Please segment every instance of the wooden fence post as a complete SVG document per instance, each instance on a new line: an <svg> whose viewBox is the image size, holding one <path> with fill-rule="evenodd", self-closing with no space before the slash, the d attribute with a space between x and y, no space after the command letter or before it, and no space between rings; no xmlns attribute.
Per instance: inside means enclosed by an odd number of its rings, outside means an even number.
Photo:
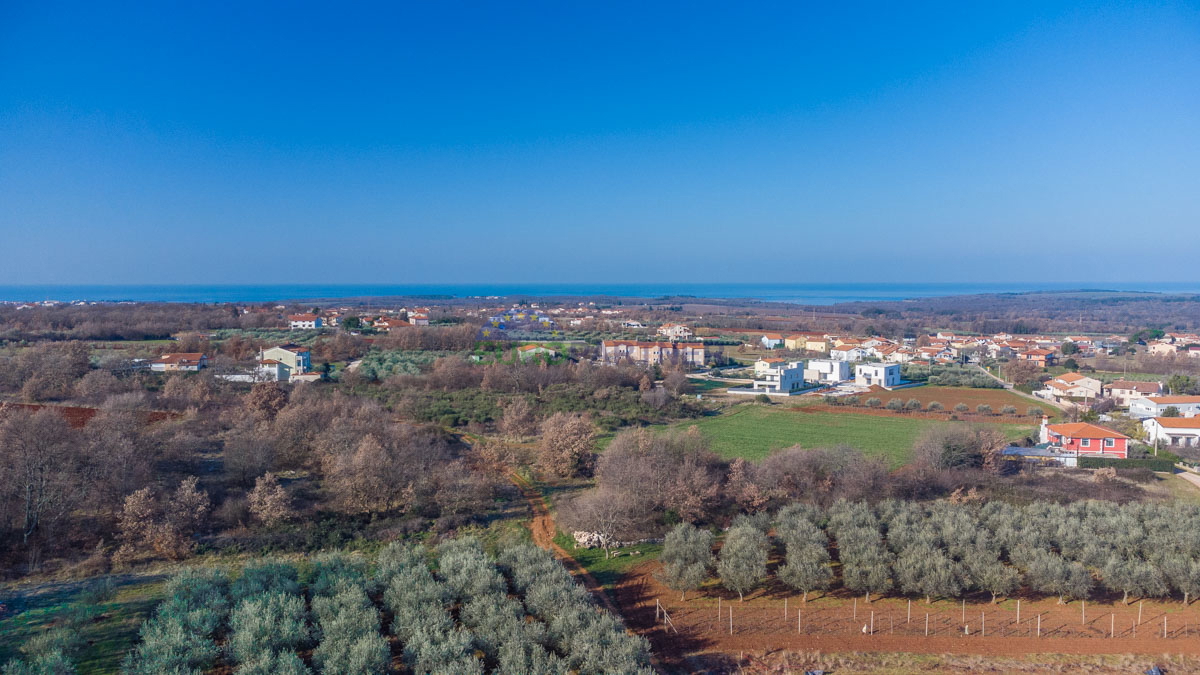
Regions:
<svg viewBox="0 0 1200 675"><path fill-rule="evenodd" d="M1041 638L1040 637L1040 623L1041 625L1040 612L1037 617L1037 637Z"/></svg>
<svg viewBox="0 0 1200 675"><path fill-rule="evenodd" d="M1143 601L1140 600L1139 603L1137 623L1140 625L1142 621L1142 617Z"/></svg>
<svg viewBox="0 0 1200 675"><path fill-rule="evenodd" d="M733 611L732 606L729 609L729 625L730 635L733 635Z"/></svg>
<svg viewBox="0 0 1200 675"><path fill-rule="evenodd" d="M1018 599L1016 605L1016 620L1019 625L1020 619L1020 607L1021 603L1020 599Z"/></svg>
<svg viewBox="0 0 1200 675"><path fill-rule="evenodd" d="M929 615L930 614L926 613L925 622L925 636L929 636Z"/></svg>
<svg viewBox="0 0 1200 675"><path fill-rule="evenodd" d="M1081 601L1081 625L1086 625L1086 601Z"/></svg>
<svg viewBox="0 0 1200 675"><path fill-rule="evenodd" d="M910 598L908 601L907 618L906 624L907 623L911 623L911 611L912 603Z"/></svg>
<svg viewBox="0 0 1200 675"><path fill-rule="evenodd" d="M853 601L852 620L856 620L857 608L857 598L856 595Z"/></svg>
<svg viewBox="0 0 1200 675"><path fill-rule="evenodd" d="M1115 637L1115 614L1110 614L1110 639Z"/></svg>
<svg viewBox="0 0 1200 675"><path fill-rule="evenodd" d="M870 634L873 635L874 633L874 612L872 609L870 616ZM1164 621L1165 623L1165 616Z"/></svg>

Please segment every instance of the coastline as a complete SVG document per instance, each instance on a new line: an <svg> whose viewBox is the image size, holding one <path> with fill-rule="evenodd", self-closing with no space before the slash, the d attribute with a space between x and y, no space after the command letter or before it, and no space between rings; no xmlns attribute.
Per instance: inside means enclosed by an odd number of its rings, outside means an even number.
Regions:
<svg viewBox="0 0 1200 675"><path fill-rule="evenodd" d="M543 284L331 284L214 285L0 285L0 302L78 302L256 303L364 299L412 298L432 300L472 299L600 297L618 299L669 299L682 298L739 300L821 306L858 302L891 302L929 298L976 295L1052 293L1142 293L1190 295L1200 293L1200 282L1130 283L1047 282L999 283L941 283L759 284L743 283Z"/></svg>

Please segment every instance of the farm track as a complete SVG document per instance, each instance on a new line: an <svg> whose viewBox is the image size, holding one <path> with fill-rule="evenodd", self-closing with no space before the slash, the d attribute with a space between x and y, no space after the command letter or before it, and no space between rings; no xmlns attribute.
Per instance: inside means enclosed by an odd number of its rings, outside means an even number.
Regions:
<svg viewBox="0 0 1200 675"><path fill-rule="evenodd" d="M586 587L606 609L619 616L621 615L618 607L595 579L570 553L554 542L557 528L544 496L530 483L514 472L509 472L510 480L518 487L529 504L532 511L532 519L530 523L531 534L536 545L552 552L572 574L582 581Z"/></svg>

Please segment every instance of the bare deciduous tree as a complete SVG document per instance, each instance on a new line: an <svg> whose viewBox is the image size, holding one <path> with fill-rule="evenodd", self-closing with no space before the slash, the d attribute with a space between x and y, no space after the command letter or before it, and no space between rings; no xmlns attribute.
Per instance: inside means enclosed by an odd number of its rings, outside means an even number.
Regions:
<svg viewBox="0 0 1200 675"><path fill-rule="evenodd" d="M538 456L539 467L548 474L557 477L575 477L587 471L591 466L593 460L595 431L592 423L584 415L564 413L556 413L541 424L541 437Z"/></svg>
<svg viewBox="0 0 1200 675"><path fill-rule="evenodd" d="M261 523L268 526L291 519L294 515L291 497L275 475L269 472L257 478L254 489L248 494L249 509L252 516Z"/></svg>

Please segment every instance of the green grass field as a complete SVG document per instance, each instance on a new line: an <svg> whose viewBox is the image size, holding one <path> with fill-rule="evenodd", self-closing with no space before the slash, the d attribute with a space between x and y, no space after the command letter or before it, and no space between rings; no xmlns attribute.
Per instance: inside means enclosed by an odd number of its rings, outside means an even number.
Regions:
<svg viewBox="0 0 1200 675"><path fill-rule="evenodd" d="M941 424L960 424L960 422L942 422L935 420L886 417L848 413L817 412L813 413L797 412L783 405L767 406L744 402L717 416L679 423L678 429L694 425L711 441L713 451L725 458L741 457L752 460L758 460L777 450L799 444L806 448L828 447L844 444L858 448L870 455L882 457L894 468L910 460L913 442L929 427ZM1013 440L1032 432L1033 427L1025 425L997 424Z"/></svg>

